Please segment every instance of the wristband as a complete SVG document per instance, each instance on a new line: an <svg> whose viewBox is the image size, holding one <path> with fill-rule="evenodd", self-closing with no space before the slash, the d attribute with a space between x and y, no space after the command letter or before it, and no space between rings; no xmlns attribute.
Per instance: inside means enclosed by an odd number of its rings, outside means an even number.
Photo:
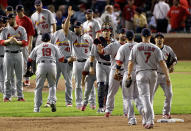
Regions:
<svg viewBox="0 0 191 131"><path fill-rule="evenodd" d="M121 66L117 65L116 64L116 69L120 70L121 68Z"/></svg>
<svg viewBox="0 0 191 131"><path fill-rule="evenodd" d="M93 62L90 62L90 67L93 67Z"/></svg>

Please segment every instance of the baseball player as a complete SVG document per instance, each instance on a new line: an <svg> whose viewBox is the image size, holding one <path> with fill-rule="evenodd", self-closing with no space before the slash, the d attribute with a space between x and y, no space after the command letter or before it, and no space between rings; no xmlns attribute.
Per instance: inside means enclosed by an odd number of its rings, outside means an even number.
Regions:
<svg viewBox="0 0 191 131"><path fill-rule="evenodd" d="M56 30L56 20L53 15L49 10L45 9L42 8L42 1L40 0L35 0L34 4L36 9L36 12L32 14L31 18L33 25L37 31L38 37L37 35L36 46L40 44L41 42L41 40L42 34L46 33L50 33L50 34L55 32ZM53 27L53 32L51 31L51 27Z"/></svg>
<svg viewBox="0 0 191 131"><path fill-rule="evenodd" d="M95 72L92 74L91 75L89 71L90 65L91 64L92 64L90 61L90 59L88 59L85 64L84 69L82 73L82 87L85 87L84 98L84 100L83 105L81 110L84 111L85 111L85 109L88 103L88 99L90 98L90 108L94 110L96 107L96 96L95 92L96 92L94 87L94 83L96 80L96 72ZM96 62L94 59L93 64L93 67L95 71L96 69Z"/></svg>
<svg viewBox="0 0 191 131"><path fill-rule="evenodd" d="M56 84L56 88L58 85L58 83L61 73L63 74L65 81L66 88L65 89L65 102L67 107L71 107L72 105L72 64L67 62L66 60L63 64L63 62L58 62L57 60L57 69ZM56 31L53 35L51 42L56 46L57 46L61 54L62 55L67 59L71 57L72 47L69 40L66 37L63 29L59 29L61 30ZM49 97L46 106L47 107L49 107L50 103L49 101L50 99ZM63 20L62 22L62 26L64 29L64 24L65 20Z"/></svg>
<svg viewBox="0 0 191 131"><path fill-rule="evenodd" d="M93 39L93 40L98 37L101 29L101 27L98 22L94 19L93 18L93 10L89 9L87 9L86 12L86 17L87 21L84 22L83 25L84 32L90 35Z"/></svg>
<svg viewBox="0 0 191 131"><path fill-rule="evenodd" d="M135 45L132 49L130 53L128 67L128 74L127 79L131 79L131 75L133 70L134 64L136 68L136 79L138 90L142 100L144 109L143 113L144 115L142 123L146 129L148 129L153 128L154 124L154 116L153 103L152 103L154 88L156 84L157 80L157 67L159 63L166 77L166 81L168 86L170 86L170 79L168 70L165 62L163 59L162 51L156 46L151 43L150 44L151 33L149 29L148 28L144 28L141 33L142 41L141 43Z"/></svg>
<svg viewBox="0 0 191 131"><path fill-rule="evenodd" d="M158 66L157 72L158 76L157 83L155 87L153 96L154 96L157 90L159 85L161 86L164 92L166 98L165 99L163 110L163 118L170 119L171 117L170 113L171 109L172 97L173 93L172 92L172 85L168 86L167 85L166 80L165 82L166 77L161 68L161 67ZM166 45L164 45L164 35L160 33L157 33L155 37L155 42L157 46L161 49L164 56L164 58L167 64L167 66L169 69L170 74L172 71L173 73L174 67L174 66L177 62L177 58L176 55L171 48L172 47L170 47ZM169 65L167 61L169 60L167 59L171 59L173 60L170 65ZM173 58L168 58L171 57Z"/></svg>
<svg viewBox="0 0 191 131"><path fill-rule="evenodd" d="M31 52L32 47L33 35L35 35L35 31L33 26L32 23L31 19L24 14L24 9L23 5L17 5L16 8L17 15L16 17L16 21L18 25L24 27L27 33L28 39L28 43L29 43L27 47L24 47L22 51L24 59L24 72L26 72L26 67L27 61L29 54L30 50ZM31 85L30 84L29 77L26 77L24 81L24 85L27 86Z"/></svg>
<svg viewBox="0 0 191 131"><path fill-rule="evenodd" d="M128 124L131 125L136 125L136 120L134 112L134 108L133 101L134 99L137 108L140 113L141 114L142 114L143 108L142 102L139 96L138 91L136 84L135 72L133 70L132 75L132 79L133 81L130 87L128 88L127 88L125 83L126 83L127 76L128 72L127 68L126 68L128 64L130 52L133 47L133 46L137 44L138 43L134 42L134 32L130 30L128 30L126 34L127 39L127 43L124 45L120 47L118 51L115 60L116 58L116 68L115 75L123 71L122 69L124 69L124 73L123 78L122 84L123 102L123 107L124 115L126 118L128 114L128 120L129 118Z"/></svg>
<svg viewBox="0 0 191 131"><path fill-rule="evenodd" d="M15 74L14 72L11 80L11 91L12 97L16 97L16 87L15 78ZM6 10L5 11L7 17L8 15L14 13L14 10L12 6L7 6ZM8 21L6 24L7 27L10 26Z"/></svg>
<svg viewBox="0 0 191 131"><path fill-rule="evenodd" d="M3 64L4 54L4 46L0 45L0 92L3 93L4 93L4 68ZM5 28L6 21L3 16L0 16L0 36L1 34L1 33Z"/></svg>
<svg viewBox="0 0 191 131"><path fill-rule="evenodd" d="M18 101L24 101L22 82L23 68L23 56L21 51L23 47L28 45L27 39L27 35L25 29L21 26L16 25L15 14L9 14L8 16L9 26L4 29L1 34L0 43L1 45L5 46L4 67L5 65L5 87L4 102L6 102L10 101L11 95L11 84L10 82L13 76L14 71L15 72L16 78L16 83L17 91Z"/></svg>
<svg viewBox="0 0 191 131"><path fill-rule="evenodd" d="M104 47L108 46L109 44L113 42L112 37L111 38L113 29L112 26L108 23L103 23L102 27L102 31L103 37L96 38L94 41L94 46L93 44L92 49L90 55L90 62L93 62L94 58L97 61L96 66L96 76L98 88L98 98L99 108L97 112L99 113L103 113L105 112L105 108L104 108L107 96L109 80L110 66L111 66L110 57L109 55L105 55L100 53L98 53L98 45L100 44ZM91 73L95 72L93 68L93 64L91 64L90 69L90 73Z"/></svg>
<svg viewBox="0 0 191 131"><path fill-rule="evenodd" d="M57 59L59 62L64 62L64 58L60 53L58 48L52 44L50 42L51 37L50 36L48 33L46 33L42 35L42 39L43 43L34 48L30 55L28 59L27 68L27 70L30 70L31 62L35 60L36 60L37 66L36 77L35 99L34 97L34 112L40 112L40 107L42 104L42 90L44 86L44 83L46 79L47 78L50 90L50 103L52 112L55 112L56 110L56 72L56 63Z"/></svg>
<svg viewBox="0 0 191 131"><path fill-rule="evenodd" d="M120 39L120 41L115 41L111 43L107 46L105 48L100 44L96 47L98 47L98 53L105 55L110 55L111 61L112 65L111 63L111 68L109 76L109 83L108 94L106 104L106 109L105 113L106 112L105 116L108 117L109 117L114 107L114 97L117 92L120 85L120 81L122 80L115 80L113 76L114 76L116 70L115 70L116 68L115 57L120 46L126 43L125 29L121 29L119 33ZM122 74L121 77L122 79Z"/></svg>
<svg viewBox="0 0 191 131"><path fill-rule="evenodd" d="M66 21L64 27L65 34L70 42L72 46L72 59L69 61L74 61L73 64L73 73L75 78L76 86L75 90L76 100L76 105L77 109L81 109L82 105L82 89L81 85L82 73L85 63L90 53L90 49L92 45L93 41L93 39L87 34L82 34L82 29L81 22L76 22L74 26L74 32L70 31L69 29L69 25L71 17L73 14L72 8L73 7L69 6L68 11L68 16L66 19Z"/></svg>

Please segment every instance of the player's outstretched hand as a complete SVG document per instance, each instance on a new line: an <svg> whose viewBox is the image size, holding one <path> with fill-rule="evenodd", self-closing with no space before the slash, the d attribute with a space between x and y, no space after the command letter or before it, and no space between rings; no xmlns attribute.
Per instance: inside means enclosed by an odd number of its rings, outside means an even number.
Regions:
<svg viewBox="0 0 191 131"><path fill-rule="evenodd" d="M132 82L132 79L129 75L128 78L127 78L125 83L125 87L128 88L130 87Z"/></svg>
<svg viewBox="0 0 191 131"><path fill-rule="evenodd" d="M94 68L92 67L90 67L89 72L89 74L94 75L95 73Z"/></svg>
<svg viewBox="0 0 191 131"><path fill-rule="evenodd" d="M171 82L169 78L166 79L167 85L169 88L171 86Z"/></svg>
<svg viewBox="0 0 191 131"><path fill-rule="evenodd" d="M72 9L72 6L69 6L68 9L68 16L72 16L74 12Z"/></svg>
<svg viewBox="0 0 191 131"><path fill-rule="evenodd" d="M170 67L169 69L169 73L175 72L174 71L174 67Z"/></svg>

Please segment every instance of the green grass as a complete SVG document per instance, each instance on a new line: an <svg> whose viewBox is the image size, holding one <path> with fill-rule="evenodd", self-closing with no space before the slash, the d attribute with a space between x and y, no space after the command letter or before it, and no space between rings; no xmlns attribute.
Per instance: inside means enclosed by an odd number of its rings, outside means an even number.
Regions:
<svg viewBox="0 0 191 131"><path fill-rule="evenodd" d="M58 91L57 94L57 112L53 113L50 110L50 108L44 108L42 105L40 113L33 113L33 105L34 93L30 92L24 92L26 102L18 102L15 97L14 99L13 97L12 102L4 103L0 99L0 116L7 117L12 117L10 116L19 117L50 117L71 116L94 116L101 115L96 113L97 110L91 110L88 105L85 112L80 111L75 108L74 104L73 107L65 107L64 97L64 91ZM185 73L186 74L178 73L172 73L171 75L171 79L173 86L173 91L172 114L191 114L191 95L190 91L191 79L191 74ZM161 88L159 88L155 96L154 103L154 108L155 114L161 114L162 112L163 105L164 99L164 94ZM113 115L123 115L122 98L121 88L120 88L115 98L115 108L112 114ZM179 62L176 66L175 71L178 72L191 72L191 62ZM46 102L47 97L48 93L47 92L43 92L43 106ZM0 96L2 99L2 93ZM135 108L135 112L137 113L137 111ZM73 102L76 99L74 98ZM74 92L73 95L74 97ZM103 115L102 113L101 116Z"/></svg>

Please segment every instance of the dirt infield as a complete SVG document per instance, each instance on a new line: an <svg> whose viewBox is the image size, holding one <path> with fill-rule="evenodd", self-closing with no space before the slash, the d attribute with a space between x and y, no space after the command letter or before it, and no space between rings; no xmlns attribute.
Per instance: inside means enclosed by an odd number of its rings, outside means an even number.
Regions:
<svg viewBox="0 0 191 131"><path fill-rule="evenodd" d="M42 117L38 118L34 117L26 117L21 117L15 118L17 117L13 117L7 118L9 117L4 117L0 118L0 130L3 131L56 131L87 131L128 131L128 130L132 131L137 130L135 131L146 130L142 127L141 122L141 117L137 115L138 124L135 126L128 126L127 122L127 118L125 118L121 116L111 116L110 118L106 118L101 116L100 117L96 116L98 117ZM180 118L185 120L185 122L183 123L155 123L155 125L152 131L190 131L191 129L191 115L173 115L174 118ZM156 116L156 120L162 116Z"/></svg>

